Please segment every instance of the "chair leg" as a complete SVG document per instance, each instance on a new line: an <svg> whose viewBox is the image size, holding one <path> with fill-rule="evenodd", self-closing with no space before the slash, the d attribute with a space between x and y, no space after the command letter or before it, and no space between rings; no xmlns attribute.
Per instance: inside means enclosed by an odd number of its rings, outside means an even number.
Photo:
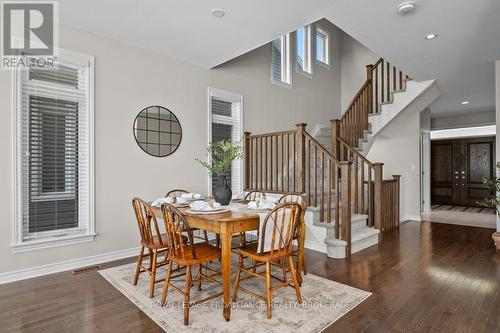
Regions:
<svg viewBox="0 0 500 333"><path fill-rule="evenodd" d="M166 301L169 285L173 267L172 266L172 262L170 259L168 266L168 271L165 280L162 293L161 304L163 307L166 303Z"/></svg>
<svg viewBox="0 0 500 333"><path fill-rule="evenodd" d="M269 260L266 263L266 298L267 314L267 318L271 320L272 315L271 296L271 269Z"/></svg>
<svg viewBox="0 0 500 333"><path fill-rule="evenodd" d="M295 290L298 303L301 304L302 302L301 294L298 281L292 258L290 255L288 258L289 260L290 268Z"/></svg>
<svg viewBox="0 0 500 333"><path fill-rule="evenodd" d="M191 266L187 266L186 271L186 287L184 305L183 303L184 311L184 325L187 326L189 321L189 305L190 299L191 279Z"/></svg>
<svg viewBox="0 0 500 333"><path fill-rule="evenodd" d="M137 285L139 276L144 254L144 247L145 246L141 245L140 253L138 259L136 268L134 276L133 284L134 286Z"/></svg>
<svg viewBox="0 0 500 333"><path fill-rule="evenodd" d="M201 263L198 267L198 290L201 291L202 289L202 267Z"/></svg>
<svg viewBox="0 0 500 333"><path fill-rule="evenodd" d="M220 235L218 234L216 234L216 247L220 248Z"/></svg>
<svg viewBox="0 0 500 333"><path fill-rule="evenodd" d="M153 250L153 253L151 263L152 264L151 271L150 284L150 288L149 297L152 298L154 297L154 290L155 286L156 274L157 262L156 264L157 258L157 250Z"/></svg>
<svg viewBox="0 0 500 333"><path fill-rule="evenodd" d="M243 256L241 253L239 256L238 267L236 275L234 288L233 295L233 301L236 301L238 288L240 279L242 265L243 263Z"/></svg>
<svg viewBox="0 0 500 333"><path fill-rule="evenodd" d="M283 282L287 281L286 271L285 262L282 260L281 259L279 263L281 264L283 278Z"/></svg>

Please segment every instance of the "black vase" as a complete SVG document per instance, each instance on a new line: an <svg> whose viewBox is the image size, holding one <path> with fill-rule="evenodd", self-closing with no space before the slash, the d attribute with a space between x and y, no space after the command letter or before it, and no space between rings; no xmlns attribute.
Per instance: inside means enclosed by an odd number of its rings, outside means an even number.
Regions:
<svg viewBox="0 0 500 333"><path fill-rule="evenodd" d="M230 186L228 185L226 176L222 175L224 176L219 176L219 180L220 180L216 186L215 185L215 190L213 194L215 201L219 203L224 206L228 205L230 203L232 196L232 191Z"/></svg>

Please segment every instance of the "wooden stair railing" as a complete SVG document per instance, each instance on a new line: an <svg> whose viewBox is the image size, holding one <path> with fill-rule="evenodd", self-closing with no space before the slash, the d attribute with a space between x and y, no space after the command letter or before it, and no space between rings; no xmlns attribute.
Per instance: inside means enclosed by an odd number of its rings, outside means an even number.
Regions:
<svg viewBox="0 0 500 333"><path fill-rule="evenodd" d="M359 145L359 140L364 138L365 131L369 130L369 115L377 113L380 105L391 102L393 92L405 90L408 76L381 57L375 64L366 66L367 72L367 79L355 96L341 119L331 120L332 155L338 161L352 161L353 182L352 187L352 199L354 212L368 215L368 226L374 226L381 231L391 229L399 225L399 176L393 176L393 180L383 180L383 163L372 163L356 149Z"/></svg>
<svg viewBox="0 0 500 333"><path fill-rule="evenodd" d="M352 147L358 147L359 141L364 135L364 131L369 129L369 124L368 119L370 114L378 113L380 105L391 102L392 94L405 89L408 76L385 60L381 57L375 64L366 66L367 74L367 79L355 96L340 120L338 136Z"/></svg>
<svg viewBox="0 0 500 333"><path fill-rule="evenodd" d="M245 191L258 190L271 193L276 192L296 192L303 193L306 197L310 206L319 207L320 221L326 223L335 223L335 237L347 241L346 255L351 255L351 188L352 178L351 167L352 163L348 161L340 162L308 133L305 131L306 124L297 124L296 130L254 135L245 131Z"/></svg>

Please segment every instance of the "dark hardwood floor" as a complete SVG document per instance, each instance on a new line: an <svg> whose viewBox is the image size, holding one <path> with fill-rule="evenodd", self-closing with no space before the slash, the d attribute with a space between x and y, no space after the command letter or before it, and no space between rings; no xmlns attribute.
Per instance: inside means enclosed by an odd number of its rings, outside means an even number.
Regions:
<svg viewBox="0 0 500 333"><path fill-rule="evenodd" d="M492 230L488 229L424 222L408 222L401 225L400 230L384 234L382 244L353 255L350 261L328 259L325 255L307 250L306 257L309 272L372 292L372 296L328 328L324 332L405 332L409 331L452 332L500 332L500 251L496 254L491 239ZM94 270L74 276L68 272L8 284L0 285L0 332L162 332L159 327ZM124 260L103 265L107 267L132 261Z"/></svg>

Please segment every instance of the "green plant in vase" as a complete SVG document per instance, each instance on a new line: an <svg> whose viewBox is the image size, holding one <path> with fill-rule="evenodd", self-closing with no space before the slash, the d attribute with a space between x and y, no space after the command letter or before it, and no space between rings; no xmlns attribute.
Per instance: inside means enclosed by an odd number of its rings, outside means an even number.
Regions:
<svg viewBox="0 0 500 333"><path fill-rule="evenodd" d="M482 182L495 194L488 197L482 202L480 204L483 206L495 209L497 217L500 217L500 196L497 195L500 193L500 177L496 176L494 177L485 177ZM496 248L500 250L500 233L497 228L497 232L493 233L492 237L495 243ZM496 165L496 169L500 169L500 161Z"/></svg>
<svg viewBox="0 0 500 333"><path fill-rule="evenodd" d="M207 148L208 157L210 157L208 161L204 161L199 159L195 160L207 169L210 176L221 178L213 193L215 200L222 205L226 205L230 202L232 195L231 187L228 185L226 176L224 174L231 166L233 160L243 158L243 149L240 142L236 142L234 143L229 140L223 140L219 141L211 142Z"/></svg>

